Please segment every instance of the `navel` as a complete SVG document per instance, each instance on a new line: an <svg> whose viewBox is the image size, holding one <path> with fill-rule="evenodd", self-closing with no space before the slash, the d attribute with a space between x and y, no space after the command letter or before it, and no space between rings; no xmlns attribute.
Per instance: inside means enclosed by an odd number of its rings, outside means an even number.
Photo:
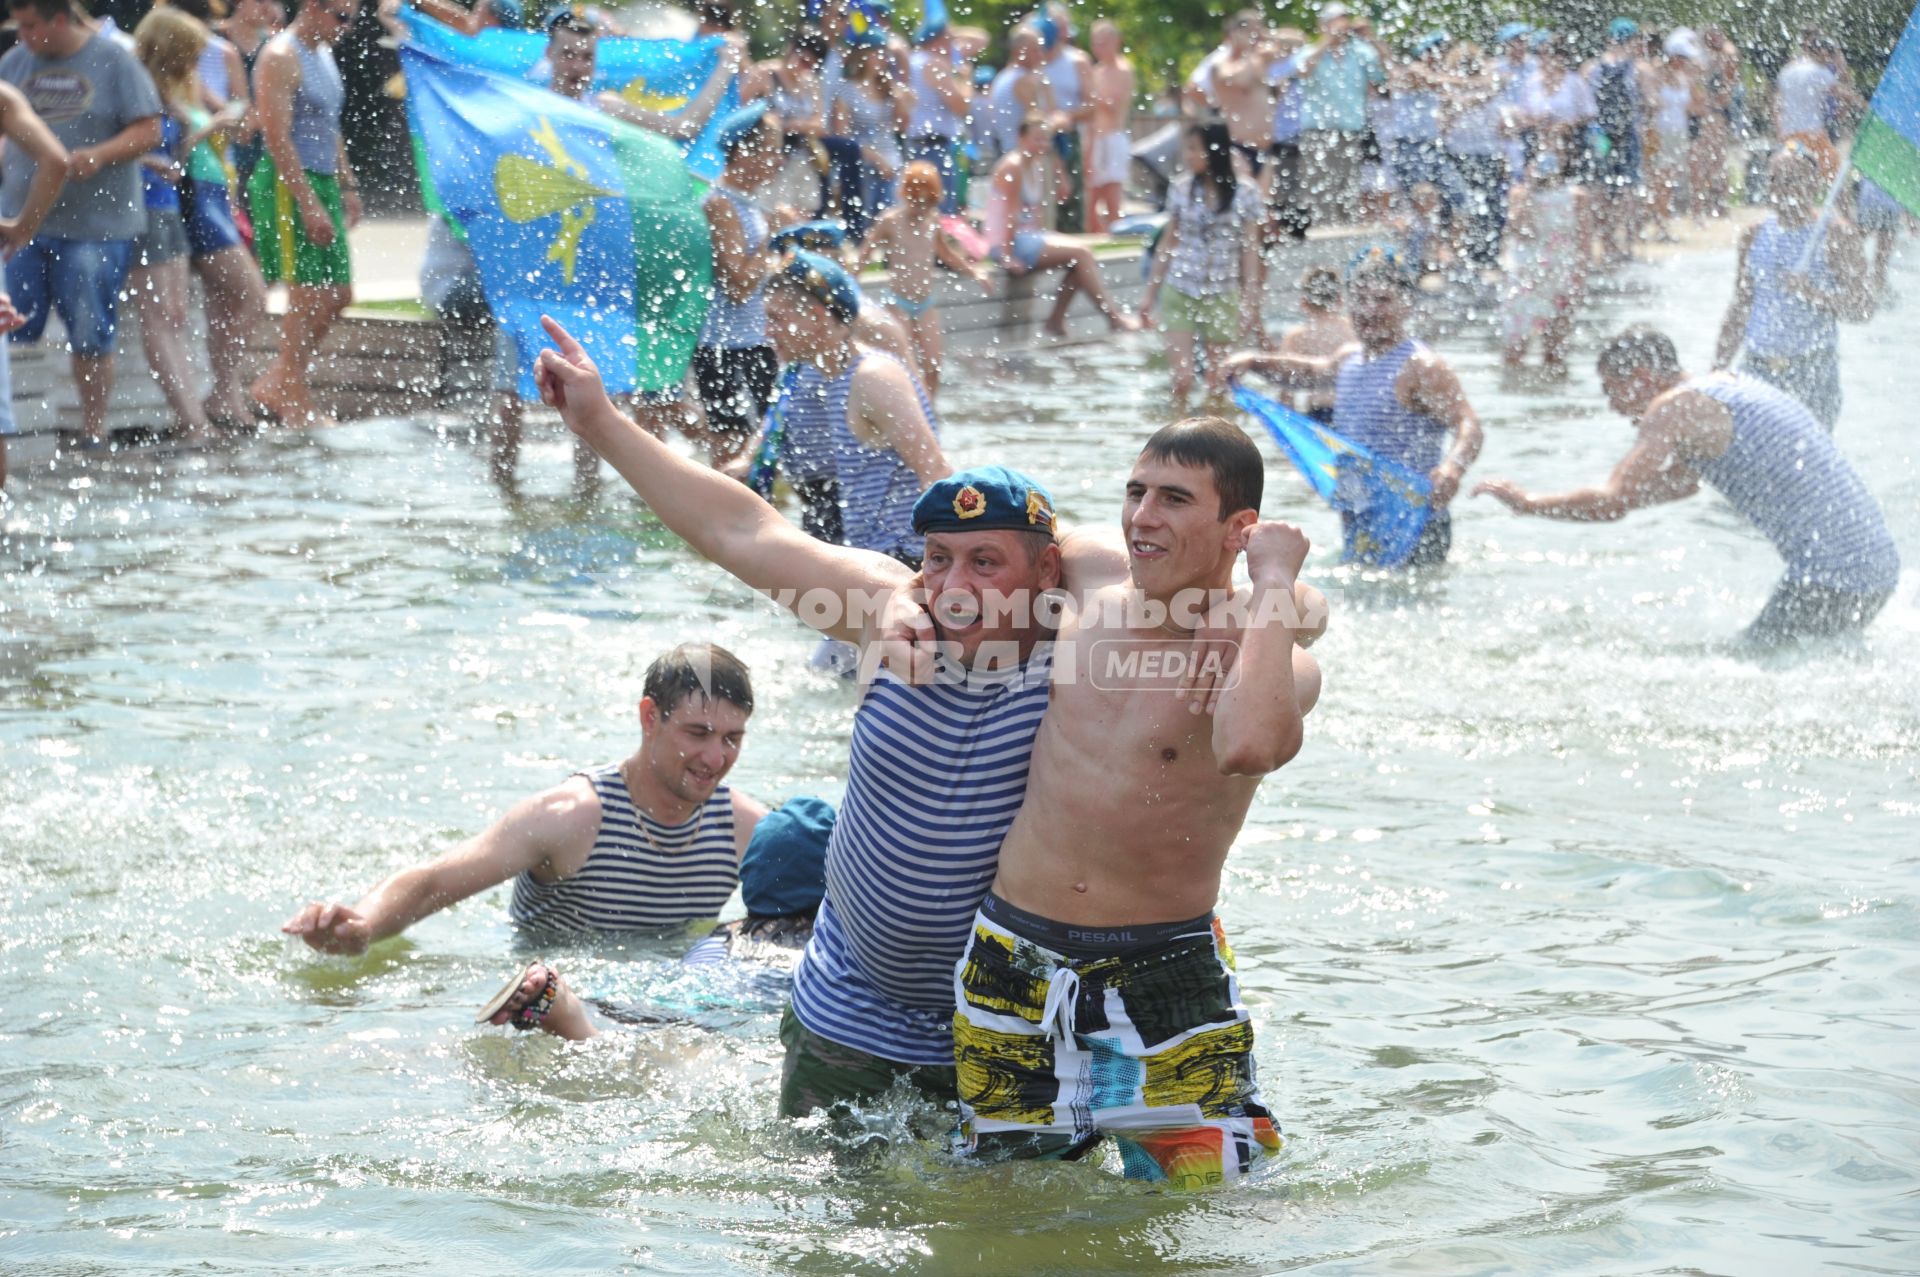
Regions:
<svg viewBox="0 0 1920 1277"><path fill-rule="evenodd" d="M1177 750L1172 747L1166 747L1161 752L1162 761L1171 762L1177 760Z"/></svg>

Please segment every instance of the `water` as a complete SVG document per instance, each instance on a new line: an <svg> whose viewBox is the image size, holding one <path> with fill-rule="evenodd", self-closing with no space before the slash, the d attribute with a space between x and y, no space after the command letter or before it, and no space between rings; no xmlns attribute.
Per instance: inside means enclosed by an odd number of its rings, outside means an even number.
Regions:
<svg viewBox="0 0 1920 1277"><path fill-rule="evenodd" d="M1331 571L1333 520L1274 462L1268 508L1307 524L1336 622L1321 651L1329 679L1301 758L1265 786L1228 870L1225 901L1268 1093L1291 1138L1287 1160L1241 1190L1178 1197L1127 1184L1100 1166L963 1168L911 1133L941 1121L899 1097L868 1114L882 1148L774 1117L779 1055L770 1006L568 1046L471 1027L471 1012L527 953L504 920L504 888L435 917L362 960L319 959L275 930L305 900L343 897L479 828L511 800L632 748L640 672L670 642L713 637L749 660L763 691L736 781L756 794L839 793L852 693L809 669L797 627L690 555L620 491L584 520L565 504L567 442L550 434L521 459L534 496L503 506L474 447L415 423L370 423L212 456L163 457L95 477L30 475L0 519L0 978L13 992L0 1039L0 1270L81 1273L603 1271L795 1273L1780 1273L1920 1271L1917 846L1920 671L1914 573L1864 642L1756 663L1726 649L1778 575L1772 553L1708 495L1599 528L1516 520L1487 500L1460 505L1452 570L1420 589ZM1050 478L1068 519L1111 520L1136 443L1164 414L1157 346L1151 340L971 363L944 402L956 462L1013 459ZM1588 331L1572 385L1502 388L1491 345L1468 332L1444 339L1489 430L1481 472L1543 488L1602 476L1631 437L1597 397ZM1907 396L1920 311L1913 302L1846 336L1843 441L1920 562L1920 489ZM1704 367L1732 265L1725 252L1640 269L1593 308L1593 329L1653 318ZM549 949L583 987L624 996L689 996L674 937Z"/></svg>

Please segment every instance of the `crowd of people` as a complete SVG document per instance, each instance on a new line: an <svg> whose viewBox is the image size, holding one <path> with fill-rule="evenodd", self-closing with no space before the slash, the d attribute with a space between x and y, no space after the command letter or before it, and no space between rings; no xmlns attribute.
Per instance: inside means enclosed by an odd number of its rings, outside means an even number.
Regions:
<svg viewBox="0 0 1920 1277"><path fill-rule="evenodd" d="M1688 372L1668 335L1638 324L1604 342L1597 364L1608 402L1635 425L1633 446L1603 481L1547 495L1500 478L1467 485L1485 436L1460 377L1411 331L1421 291L1501 280L1506 354L1563 369L1582 284L1679 218L1724 211L1749 118L1738 51L1713 30L1649 36L1623 17L1584 64L1560 36L1510 25L1484 50L1434 31L1395 53L1338 3L1322 9L1317 40L1242 11L1180 92L1180 145L1140 314L1115 302L1077 225L1112 228L1130 178L1136 86L1114 27L1096 23L1086 55L1064 11L1038 9L1008 34L1006 67L979 74L980 39L933 22L903 41L883 4L824 4L773 63L751 65L726 5L708 0L699 17L747 88L737 111L703 88L671 128L713 130L723 168L703 197L713 256L712 292L685 391L615 403L580 342L550 319L534 382L576 438L583 483L606 461L688 546L850 651L864 675L838 814L791 802L776 813L727 785L756 706L746 666L710 642L677 647L647 671L635 753L523 800L473 840L380 882L353 904L314 901L283 926L319 952L357 953L456 902L511 881L510 917L531 931L599 934L713 919L739 884L751 917L707 942L745 962L781 948L791 960L780 1108L795 1117L909 1088L960 1109L960 1149L976 1155L1078 1159L1111 1137L1128 1175L1192 1188L1240 1180L1280 1149L1217 902L1223 866L1262 781L1294 758L1319 695L1326 602L1302 577L1309 544L1299 528L1261 517L1266 459L1232 421L1193 416L1146 435L1118 502L1119 533L1058 529L1046 483L1007 465L954 469L940 443L938 272L991 287L986 259L1013 276L1058 271L1051 327L1082 292L1117 330L1152 322L1166 333L1176 398L1266 378L1316 420L1421 476L1431 512L1408 566L1430 570L1451 552L1450 503L1466 489L1530 516L1599 522L1713 487L1782 554L1788 569L1747 636L1764 645L1860 631L1891 597L1901 564L1879 507L1832 437L1841 405L1836 324L1870 315L1882 292L1861 246L1874 192L1836 181L1856 94L1829 40L1808 32L1774 93L1774 138L1746 193L1771 207L1746 233L1713 371ZM346 15L311 6L259 54L266 143L251 180L256 214L278 211L268 271L306 288L278 362L251 392L299 413L299 375L349 283L335 248L352 203L324 46ZM181 147L219 120L179 71L172 20L142 31L153 97L132 93L109 155L155 152L179 99ZM1298 281L1305 324L1269 340L1264 316L1271 248L1322 221L1384 221L1394 229ZM604 1027L552 963L519 971L481 1018L583 1040ZM488 301L456 224L435 224L426 297L441 312L484 320ZM549 87L573 99L591 94L597 26L569 8L544 18ZM513 344L497 348L495 473L512 482L523 413ZM53 171L100 172L100 158L40 135L21 104L3 95L15 149ZM775 196L794 154L820 156L829 179L808 208ZM39 244L60 185L36 176L13 206ZM64 9L44 56L70 57L103 37ZM799 500L799 527L769 500L778 474ZM632 101L599 100L643 127L669 127ZM862 289L859 265L888 264L886 290ZM669 428L700 441L704 462L666 444Z"/></svg>

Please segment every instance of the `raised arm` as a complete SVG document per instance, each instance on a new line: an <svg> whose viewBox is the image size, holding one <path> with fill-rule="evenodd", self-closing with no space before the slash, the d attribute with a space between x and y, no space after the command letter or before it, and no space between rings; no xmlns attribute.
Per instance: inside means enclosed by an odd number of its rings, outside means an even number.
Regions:
<svg viewBox="0 0 1920 1277"><path fill-rule="evenodd" d="M1303 740L1303 712L1318 696L1318 672L1311 656L1297 652L1294 621L1297 578L1310 544L1299 528L1281 522L1261 522L1250 527L1245 548L1253 592L1249 620L1242 634L1236 661L1237 675L1220 695L1212 724L1212 744L1218 769L1226 775L1262 776L1283 766L1297 754Z"/></svg>
<svg viewBox="0 0 1920 1277"><path fill-rule="evenodd" d="M579 778L519 802L487 830L432 861L402 869L382 881L351 907L336 903L310 903L280 928L322 953L360 954L371 944L397 934L431 914L525 872L552 866L554 859L590 847L599 827L600 809L589 785Z"/></svg>
<svg viewBox="0 0 1920 1277"><path fill-rule="evenodd" d="M750 253L744 228L732 203L724 196L710 193L703 206L709 225L716 281L727 298L737 304L749 301L767 277L767 258L763 255Z"/></svg>
<svg viewBox="0 0 1920 1277"><path fill-rule="evenodd" d="M654 133L679 141L689 141L699 136L736 76L740 75L746 60L740 45L732 39L726 39L715 68L697 94L684 106L670 113L637 106L614 92L602 92L595 102L606 113Z"/></svg>
<svg viewBox="0 0 1920 1277"><path fill-rule="evenodd" d="M679 455L614 408L589 356L561 326L549 318L543 321L556 347L541 352L535 369L543 400L560 411L568 426L619 472L665 524L702 555L753 588L769 594L824 634L855 643L866 639L862 602L906 584L912 573L889 556L823 543L793 527L777 510L736 480ZM841 605L824 617L811 607L820 591L830 591Z"/></svg>

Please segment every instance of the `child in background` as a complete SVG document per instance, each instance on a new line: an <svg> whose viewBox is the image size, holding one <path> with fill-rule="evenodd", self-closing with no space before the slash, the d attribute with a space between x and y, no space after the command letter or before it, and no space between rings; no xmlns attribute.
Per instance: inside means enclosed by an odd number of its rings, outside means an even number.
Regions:
<svg viewBox="0 0 1920 1277"><path fill-rule="evenodd" d="M1400 256L1412 283L1416 285L1427 275L1441 272L1445 268L1443 225L1444 208L1441 193L1435 184L1423 181L1414 183L1405 194L1405 210L1396 220L1401 240Z"/></svg>
<svg viewBox="0 0 1920 1277"><path fill-rule="evenodd" d="M881 300L907 328L930 400L937 395L942 369L944 341L939 311L933 298L936 262L971 280L991 296L992 287L941 224L942 187L938 171L930 162L916 161L906 166L900 186L900 202L879 215L861 249L859 265L863 269L872 260L883 255L890 275L889 289Z"/></svg>
<svg viewBox="0 0 1920 1277"><path fill-rule="evenodd" d="M1265 212L1258 186L1238 180L1227 126L1221 121L1190 125L1184 140L1185 173L1173 182L1167 204L1168 218L1155 251L1141 315L1152 316L1164 282L1168 299L1157 320L1165 335L1175 404L1183 407L1194 385L1197 338L1205 347L1209 396L1224 394L1225 385L1218 369L1237 339L1252 346L1260 343L1258 231Z"/></svg>
<svg viewBox="0 0 1920 1277"><path fill-rule="evenodd" d="M1313 358L1331 358L1359 344L1351 323L1341 309L1343 291L1339 273L1328 266L1311 267L1301 276L1299 306L1305 322L1290 328L1284 333L1278 347L1278 353ZM1332 425L1334 390L1329 387L1290 394L1292 405L1317 422Z"/></svg>
<svg viewBox="0 0 1920 1277"><path fill-rule="evenodd" d="M1537 157L1530 170L1531 182L1515 188L1508 232L1514 255L1503 311L1504 362L1510 370L1522 365L1534 336L1542 338L1543 367L1554 376L1566 376L1566 350L1574 315L1584 294L1588 212L1586 190L1567 183L1564 158L1548 150Z"/></svg>

